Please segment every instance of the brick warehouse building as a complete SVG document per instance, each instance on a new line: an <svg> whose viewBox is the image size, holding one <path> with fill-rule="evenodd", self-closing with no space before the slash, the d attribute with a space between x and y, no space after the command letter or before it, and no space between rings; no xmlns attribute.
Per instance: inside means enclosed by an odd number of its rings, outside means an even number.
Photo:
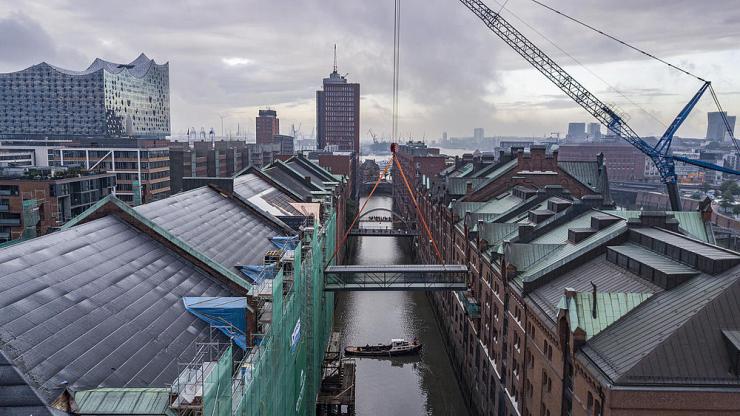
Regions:
<svg viewBox="0 0 740 416"><path fill-rule="evenodd" d="M610 205L607 186L597 179L607 177L602 162L557 162L558 169L552 169L557 156L535 153L490 164L458 163L435 177L415 177L421 208L447 263L466 264L471 267L469 291L436 293L430 296L440 322L450 357L471 409L481 415L652 415L737 414L740 410L740 337L740 254L716 247L706 212L653 212L615 211ZM424 262L436 262L430 246L421 238L420 254ZM517 183L498 194L493 193L501 181ZM482 198L489 188L491 197ZM542 162L542 169L532 169Z"/></svg>

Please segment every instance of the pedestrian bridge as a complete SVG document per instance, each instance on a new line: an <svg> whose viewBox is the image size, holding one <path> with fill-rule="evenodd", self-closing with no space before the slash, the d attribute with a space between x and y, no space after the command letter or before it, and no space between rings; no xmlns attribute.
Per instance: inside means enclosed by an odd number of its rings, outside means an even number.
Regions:
<svg viewBox="0 0 740 416"><path fill-rule="evenodd" d="M453 290L458 291L467 289L467 282L468 268L464 265L424 265L413 264L409 265L348 265L328 266L325 270L325 291L410 291L414 290L431 291Z"/></svg>
<svg viewBox="0 0 740 416"><path fill-rule="evenodd" d="M414 230L391 228L371 228L360 227L351 229L349 236L379 237L413 237L421 235L418 230Z"/></svg>

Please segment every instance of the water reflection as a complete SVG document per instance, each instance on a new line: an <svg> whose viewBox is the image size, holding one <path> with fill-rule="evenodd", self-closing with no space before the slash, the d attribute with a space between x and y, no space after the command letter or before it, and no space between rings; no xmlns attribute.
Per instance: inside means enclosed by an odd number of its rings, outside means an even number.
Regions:
<svg viewBox="0 0 740 416"><path fill-rule="evenodd" d="M418 339L424 344L420 356L377 358L357 358L357 397L356 410L358 416L393 415L405 416L426 415L468 415L448 359L429 303L424 292L349 292L338 295L337 304L336 329L342 332L342 346L387 343L393 338ZM361 237L358 243L352 264L402 264L412 262L408 241L391 237ZM367 210L375 208L391 208L392 199L388 197L375 197L368 204Z"/></svg>

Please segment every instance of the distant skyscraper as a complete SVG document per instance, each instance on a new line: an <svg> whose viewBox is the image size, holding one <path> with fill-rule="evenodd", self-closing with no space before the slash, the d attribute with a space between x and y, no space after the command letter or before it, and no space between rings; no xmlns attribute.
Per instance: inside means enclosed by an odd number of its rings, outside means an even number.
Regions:
<svg viewBox="0 0 740 416"><path fill-rule="evenodd" d="M727 131L721 112L708 112L708 127L706 137L706 139L714 141L721 141L730 140L730 136ZM734 135L734 133L736 118L735 116L726 116ZM728 113L724 112L725 116Z"/></svg>
<svg viewBox="0 0 740 416"><path fill-rule="evenodd" d="M256 143L259 145L266 144L270 144L274 142L274 136L279 134L279 120L275 110L259 110L259 115L256 119Z"/></svg>
<svg viewBox="0 0 740 416"><path fill-rule="evenodd" d="M581 142L585 141L586 137L586 123L569 123L568 128L568 132L566 138L569 142Z"/></svg>
<svg viewBox="0 0 740 416"><path fill-rule="evenodd" d="M118 64L96 59L85 71L74 71L57 68L44 62L18 72L0 74L0 136L19 138L60 136L113 137L135 136L140 137L163 137L170 134L169 68L167 63L160 65L142 54L130 64Z"/></svg>
<svg viewBox="0 0 740 416"><path fill-rule="evenodd" d="M340 151L348 151L359 152L360 108L360 83L348 83L346 77L338 74L335 57L334 71L328 77L323 79L323 91L317 91L316 111L317 115L317 144L319 149L331 148Z"/></svg>
<svg viewBox="0 0 740 416"><path fill-rule="evenodd" d="M484 128L475 128L474 131L474 135L473 133L474 138L477 142L481 142L484 138Z"/></svg>
<svg viewBox="0 0 740 416"><path fill-rule="evenodd" d="M602 138L601 131L601 127L600 123L589 123L588 126L588 137L592 139L593 140L599 140Z"/></svg>

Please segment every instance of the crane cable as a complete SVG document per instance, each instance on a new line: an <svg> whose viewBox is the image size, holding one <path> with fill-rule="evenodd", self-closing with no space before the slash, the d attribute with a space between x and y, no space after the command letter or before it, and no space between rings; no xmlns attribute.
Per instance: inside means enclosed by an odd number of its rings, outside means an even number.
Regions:
<svg viewBox="0 0 740 416"><path fill-rule="evenodd" d="M380 173L372 189L361 208L357 213L351 224L347 229L340 244L336 246L334 252L327 262L325 268L329 266L336 256L341 248L343 247L347 240L351 231L362 214L366 207L369 201L375 192L382 180L387 174L392 164L393 156L391 154L391 159L384 169L382 173Z"/></svg>
<svg viewBox="0 0 740 416"><path fill-rule="evenodd" d="M723 109L720 103L717 95L714 89L710 83L710 92L715 103L723 120L724 125L726 130L729 135L734 146L740 156L740 148L734 135L733 129L727 117L727 113Z"/></svg>
<svg viewBox="0 0 740 416"><path fill-rule="evenodd" d="M392 108L392 128L391 141L395 143L398 139L399 92L400 74L400 46L401 24L401 0L394 0L394 29L393 74Z"/></svg>
<svg viewBox="0 0 740 416"><path fill-rule="evenodd" d="M687 70L658 57L644 50L630 44L593 26L578 19L562 12L538 0L529 0L532 2L569 20L604 36L639 53L657 61L671 68L696 79L702 82L707 82L705 79ZM737 152L740 156L740 148L734 135L733 129L728 120L726 113L722 108L715 90L710 83L710 91L715 104L721 115L726 129ZM643 110L651 116L653 115L645 110ZM501 9L507 4L505 2Z"/></svg>
<svg viewBox="0 0 740 416"><path fill-rule="evenodd" d="M417 203L415 195L410 185L402 167L400 163L396 157L392 157L392 161L394 162L400 173L405 186L409 194L417 213L418 218L420 219L429 239L432 244L435 251L436 255L440 262L440 264L445 264L443 257L433 237L430 229L427 224L423 214ZM393 146L395 156L395 143Z"/></svg>
<svg viewBox="0 0 740 416"><path fill-rule="evenodd" d="M506 10L517 20L534 32L580 67L602 83L612 91L621 97L630 104L663 126L667 128L667 125L655 115L640 105L588 67L556 43L549 37L544 34L515 13L510 9L505 7L508 1L502 4L499 0L492 0L501 6L501 11ZM627 119L630 115L618 108L617 108L619 115L622 119ZM610 103L610 107L618 107L614 103Z"/></svg>
<svg viewBox="0 0 740 416"><path fill-rule="evenodd" d="M687 70L670 63L652 54L634 46L618 38L592 26L582 21L568 15L560 11L537 0L530 0L530 1L574 22L606 37L646 56L664 64L672 68L698 80L703 82L707 82L704 79L692 73Z"/></svg>

